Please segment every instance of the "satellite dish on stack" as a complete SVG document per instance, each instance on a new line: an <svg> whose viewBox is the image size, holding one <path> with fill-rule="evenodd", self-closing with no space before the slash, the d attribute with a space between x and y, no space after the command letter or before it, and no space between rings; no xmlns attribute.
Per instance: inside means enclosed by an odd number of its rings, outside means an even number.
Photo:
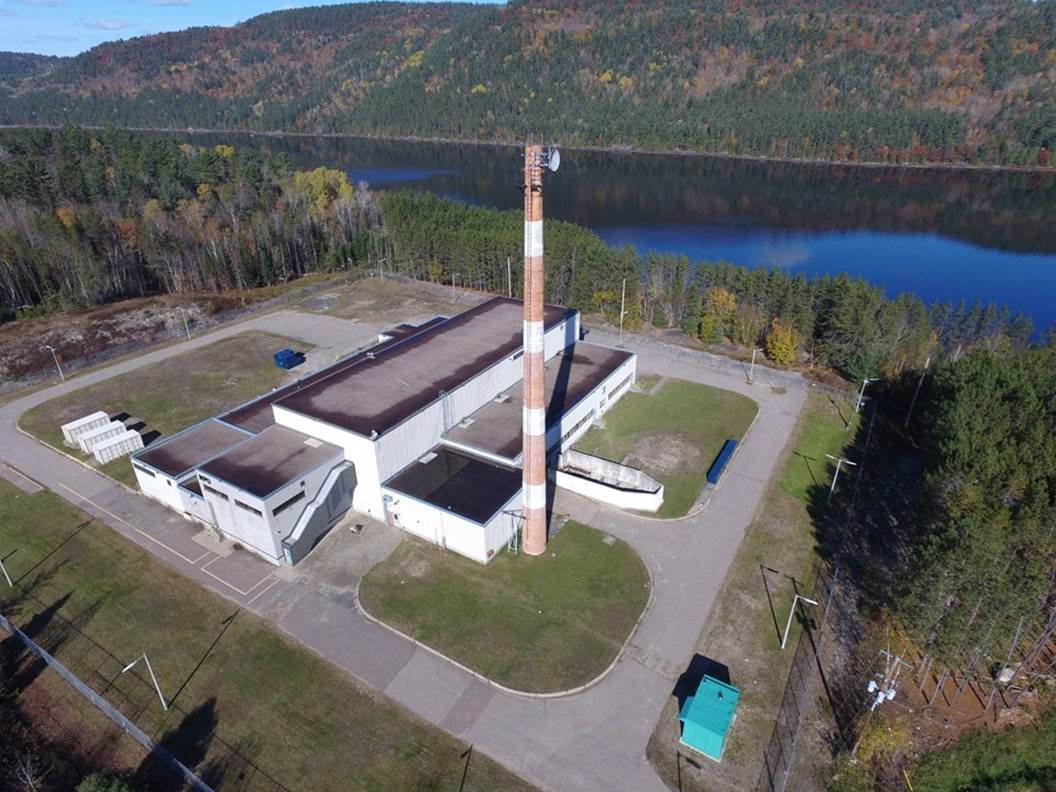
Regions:
<svg viewBox="0 0 1056 792"><path fill-rule="evenodd" d="M555 172L558 170L560 163L560 154L558 148L550 147L548 151L547 163L550 170Z"/></svg>

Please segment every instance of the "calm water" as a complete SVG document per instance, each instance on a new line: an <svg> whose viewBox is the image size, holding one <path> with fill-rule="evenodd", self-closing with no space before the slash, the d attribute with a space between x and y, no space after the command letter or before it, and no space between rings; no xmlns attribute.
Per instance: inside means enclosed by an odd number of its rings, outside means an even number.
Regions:
<svg viewBox="0 0 1056 792"><path fill-rule="evenodd" d="M992 301L1031 314L1039 331L1056 323L1056 175L908 170L754 163L707 158L564 151L560 172L547 176L545 214L587 226L611 244L632 244L640 251L682 252L693 259L726 260L749 266L781 267L810 274L849 272L884 286L890 294L913 291L927 301ZM516 148L317 138L269 138L254 136L195 134L186 137L202 145L223 142L287 153L298 167L336 166L377 188L408 187L427 190L470 203L505 208L520 208L519 175L522 160Z"/></svg>

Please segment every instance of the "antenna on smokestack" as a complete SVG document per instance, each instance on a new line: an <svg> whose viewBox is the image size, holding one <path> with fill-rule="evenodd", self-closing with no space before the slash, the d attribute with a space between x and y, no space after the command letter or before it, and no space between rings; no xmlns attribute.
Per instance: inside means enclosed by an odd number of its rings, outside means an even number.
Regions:
<svg viewBox="0 0 1056 792"><path fill-rule="evenodd" d="M524 259L523 388L523 451L522 456L523 478L523 526L522 549L528 555L539 555L545 551L547 539L546 500L546 420L544 355L544 289L545 277L543 247L543 175L545 168L555 172L560 164L560 154L556 148L529 143L525 146L524 196L525 218Z"/></svg>

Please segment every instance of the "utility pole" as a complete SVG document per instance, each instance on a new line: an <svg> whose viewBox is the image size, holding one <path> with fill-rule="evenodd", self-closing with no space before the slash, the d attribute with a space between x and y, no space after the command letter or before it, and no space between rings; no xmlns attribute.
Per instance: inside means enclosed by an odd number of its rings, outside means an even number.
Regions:
<svg viewBox="0 0 1056 792"><path fill-rule="evenodd" d="M512 276L511 261L510 256L507 256L507 269L508 291L508 297L512 299Z"/></svg>
<svg viewBox="0 0 1056 792"><path fill-rule="evenodd" d="M827 497L826 502L826 506L830 502L842 465L856 466L857 463L854 463L844 458L831 455L826 453L826 457L836 462L836 467Z"/></svg>
<svg viewBox="0 0 1056 792"><path fill-rule="evenodd" d="M866 717L867 721L871 718L874 710L882 704L894 699L897 691L897 680L902 669L912 670L912 666L903 660L900 656L885 649L879 652L880 656L885 658L885 668L882 676L870 680L867 685L866 690L872 697L872 704ZM861 736L865 733L864 725L859 731L859 736L852 749L851 754L852 758L856 753L861 740Z"/></svg>
<svg viewBox="0 0 1056 792"><path fill-rule="evenodd" d="M383 257L378 260L379 277L381 282L384 283L384 270L383 265L386 261L386 257Z"/></svg>
<svg viewBox="0 0 1056 792"><path fill-rule="evenodd" d="M59 374L61 381L65 382L65 377L57 356L55 348L53 346L45 344L45 348L46 348L50 351Z"/></svg>
<svg viewBox="0 0 1056 792"><path fill-rule="evenodd" d="M904 424L904 428L908 428L909 423L925 377L930 365L931 357L929 356L926 360L924 368L921 374L915 389Z"/></svg>
<svg viewBox="0 0 1056 792"><path fill-rule="evenodd" d="M752 384L752 380L754 373L754 369L756 358L757 353L763 351L762 348L753 348L752 357L747 380L748 384Z"/></svg>
<svg viewBox="0 0 1056 792"><path fill-rule="evenodd" d="M855 413L859 412L861 404L863 400L866 386L871 383L878 381L875 379L866 378L863 379L859 394L856 402Z"/></svg>
<svg viewBox="0 0 1056 792"><path fill-rule="evenodd" d="M619 341L618 345L621 349L623 346L623 332L625 313L626 278L622 279L621 294L621 304L619 330Z"/></svg>
<svg viewBox="0 0 1056 792"><path fill-rule="evenodd" d="M185 333L188 339L192 338L189 329L188 321L187 319L186 310L182 306L176 308L180 313L185 329Z"/></svg>
<svg viewBox="0 0 1056 792"><path fill-rule="evenodd" d="M782 650L785 648L792 621L798 602L804 602L818 607L819 602L796 593L792 604L780 646Z"/></svg>
<svg viewBox="0 0 1056 792"><path fill-rule="evenodd" d="M168 705L162 692L160 686L151 666L148 658L145 652L121 670L122 675L129 671L142 660L145 662L149 674L152 680L164 710L168 711Z"/></svg>

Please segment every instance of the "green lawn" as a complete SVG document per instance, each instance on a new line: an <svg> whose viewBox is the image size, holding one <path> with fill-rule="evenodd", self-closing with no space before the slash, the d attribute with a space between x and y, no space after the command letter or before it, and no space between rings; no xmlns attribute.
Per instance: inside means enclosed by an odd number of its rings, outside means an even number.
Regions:
<svg viewBox="0 0 1056 792"><path fill-rule="evenodd" d="M649 575L643 563L629 545L586 526L569 521L549 543L547 552L539 557L501 553L486 566L414 539L407 538L388 560L374 567L361 581L360 602L368 612L495 681L515 689L532 692L555 692L587 683L603 672L616 656L649 599Z"/></svg>
<svg viewBox="0 0 1056 792"><path fill-rule="evenodd" d="M18 551L6 561L17 590L0 589L0 610L25 629L30 629L58 658L157 738L176 733L178 738L167 741L183 758L217 781L218 789L272 789L261 776L240 780L235 772L221 773L231 762L223 745L235 746L263 772L292 790L458 790L464 769L467 746L392 703L358 686L349 676L284 637L268 623L202 589L49 491L27 496L0 479L0 552ZM481 754L472 754L465 789L484 790L526 790L530 788ZM164 714L140 668L141 680L119 673L122 665L145 650L174 708ZM62 629L65 620L75 622L80 633Z"/></svg>
<svg viewBox="0 0 1056 792"><path fill-rule="evenodd" d="M267 333L251 331L226 338L204 347L174 356L159 364L117 376L48 401L26 412L20 420L21 428L45 442L87 460L93 458L63 445L61 425L84 415L101 410L113 416L124 413L145 423L142 432L158 431L163 435L170 435L270 390L284 381L287 373L274 365L272 354L285 346L305 350L305 343ZM134 474L127 458L121 458L103 466L102 471L119 481L134 487Z"/></svg>
<svg viewBox="0 0 1056 792"><path fill-rule="evenodd" d="M646 753L662 777L673 787L680 777L683 790L752 789L758 779L760 758L771 734L793 654L779 648L779 629L783 629L794 593L810 589L818 560L810 502L818 493L811 489L811 471L822 483L831 471L813 460L824 459L824 453L839 454L855 433L847 430L838 410L824 397L812 392L801 415L795 435L758 514L742 541L696 647L697 653L728 666L732 683L742 691L736 722L722 764L702 763L700 771L683 762L680 770L677 764L678 728L676 698L667 702ZM788 642L791 648L798 638L798 627L794 624ZM839 405L846 416L848 407Z"/></svg>
<svg viewBox="0 0 1056 792"><path fill-rule="evenodd" d="M638 467L665 485L665 500L656 515L667 518L684 516L697 500L706 482L707 471L727 438L741 439L756 414L757 406L751 399L733 392L670 378L652 396L628 391L604 417L605 429L593 428L574 446L580 451Z"/></svg>

